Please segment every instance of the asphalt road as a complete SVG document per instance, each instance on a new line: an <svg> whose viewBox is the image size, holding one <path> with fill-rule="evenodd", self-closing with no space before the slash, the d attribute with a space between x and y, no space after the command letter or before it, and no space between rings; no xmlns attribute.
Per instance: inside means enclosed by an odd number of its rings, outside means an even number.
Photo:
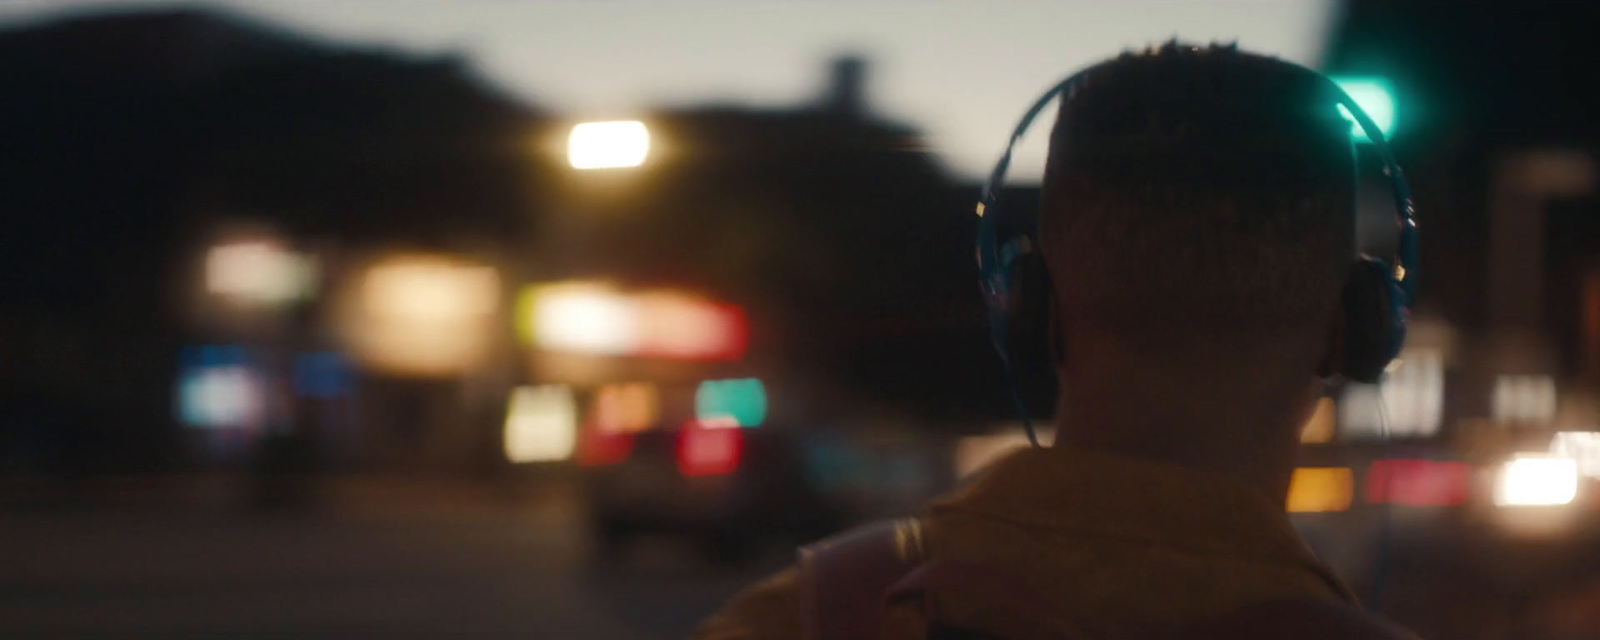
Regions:
<svg viewBox="0 0 1600 640"><path fill-rule="evenodd" d="M241 509L162 506L33 507L0 511L0 637L474 637L587 638L633 640L681 637L736 590L783 563L781 553L739 568L713 568L667 541L645 541L626 563L602 563L592 556L580 513L569 501L546 499L532 502L348 509L269 513Z"/></svg>

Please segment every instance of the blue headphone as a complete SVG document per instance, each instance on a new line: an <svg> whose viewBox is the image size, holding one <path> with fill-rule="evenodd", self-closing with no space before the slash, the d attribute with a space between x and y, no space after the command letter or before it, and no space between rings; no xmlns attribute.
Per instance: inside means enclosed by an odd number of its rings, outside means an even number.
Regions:
<svg viewBox="0 0 1600 640"><path fill-rule="evenodd" d="M1355 382L1376 382L1403 346L1418 274L1418 234L1410 188L1378 126L1341 87L1318 72L1281 60L1283 66L1314 76L1333 90L1333 95L1355 120L1381 158L1396 208L1400 242L1392 261L1364 254L1356 257L1344 288L1345 345L1341 376ZM1018 279L1016 270L1023 257L1031 253L1035 244L1027 231L1001 243L997 192L1003 184L1016 146L1045 107L1058 96L1069 102L1087 77L1102 65L1091 66L1061 81L1033 103L1015 128L1002 155L983 186L975 210L978 217L976 254L982 294L988 310L991 343L1000 356L1013 398L1032 444L1039 446L1032 421L1020 393L1010 347L1011 317L1017 312L1014 291Z"/></svg>

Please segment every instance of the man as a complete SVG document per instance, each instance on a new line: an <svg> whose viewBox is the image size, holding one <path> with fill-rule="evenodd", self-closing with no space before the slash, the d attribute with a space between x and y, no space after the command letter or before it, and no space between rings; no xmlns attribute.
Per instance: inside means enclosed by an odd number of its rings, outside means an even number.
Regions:
<svg viewBox="0 0 1600 640"><path fill-rule="evenodd" d="M1000 461L972 483L933 505L921 522L931 558L985 568L1047 607L1029 607L995 589L970 588L935 593L939 620L928 621L926 606L891 606L881 637L925 637L932 624L988 637L1144 637L1193 627L1259 603L1286 601L1354 604L1352 593L1310 551L1291 526L1284 510L1300 429L1342 363L1341 291L1354 256L1354 168L1349 123L1340 117L1325 81L1232 47L1169 46L1122 56L1093 69L1081 89L1063 100L1050 144L1038 237L1052 285L1054 354L1060 387L1056 441L1051 448L1024 451ZM696 632L703 640L801 638L796 574L792 569L742 594Z"/></svg>

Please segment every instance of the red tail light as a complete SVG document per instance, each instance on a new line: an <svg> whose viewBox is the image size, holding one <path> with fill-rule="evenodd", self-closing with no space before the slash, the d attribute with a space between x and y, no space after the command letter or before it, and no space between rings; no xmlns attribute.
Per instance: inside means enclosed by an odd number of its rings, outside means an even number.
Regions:
<svg viewBox="0 0 1600 640"><path fill-rule="evenodd" d="M577 459L581 466L601 466L621 463L629 457L634 445L634 435L629 433L601 430L591 421L581 429L578 445Z"/></svg>
<svg viewBox="0 0 1600 640"><path fill-rule="evenodd" d="M677 457L679 470L687 477L709 476L730 474L737 470L742 460L744 431L735 424L727 425L690 419L679 434Z"/></svg>
<svg viewBox="0 0 1600 640"><path fill-rule="evenodd" d="M1464 504L1467 500L1470 488L1470 467L1467 463L1416 459L1375 460L1368 471L1366 481L1366 495L1369 503L1380 504L1386 503L1413 506L1444 506Z"/></svg>

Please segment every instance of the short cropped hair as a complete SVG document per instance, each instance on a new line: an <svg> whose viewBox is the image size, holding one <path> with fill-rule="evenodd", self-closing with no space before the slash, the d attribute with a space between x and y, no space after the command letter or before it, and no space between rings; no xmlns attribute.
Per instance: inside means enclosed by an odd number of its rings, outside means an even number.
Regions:
<svg viewBox="0 0 1600 640"><path fill-rule="evenodd" d="M1086 322L1166 347L1173 340L1235 340L1321 325L1331 319L1354 252L1354 162L1350 123L1340 115L1328 82L1312 73L1229 46L1192 47L1173 42L1151 50L1127 53L1091 69L1083 85L1063 100L1052 136L1041 204L1040 241L1062 313L1071 322Z"/></svg>

